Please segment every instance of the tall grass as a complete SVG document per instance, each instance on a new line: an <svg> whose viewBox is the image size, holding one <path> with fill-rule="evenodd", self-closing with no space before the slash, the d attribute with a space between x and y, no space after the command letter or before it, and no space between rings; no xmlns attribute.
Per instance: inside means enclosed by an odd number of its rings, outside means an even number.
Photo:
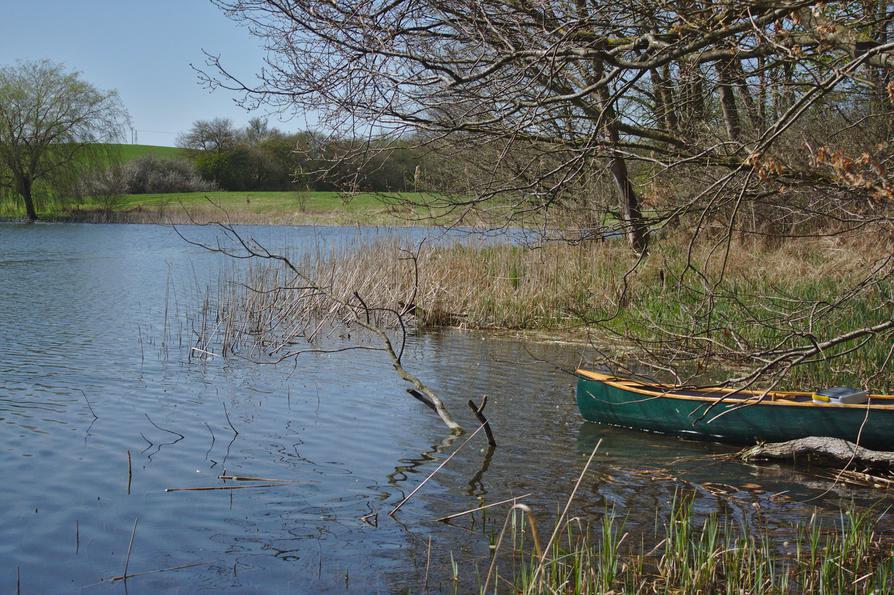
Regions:
<svg viewBox="0 0 894 595"><path fill-rule="evenodd" d="M891 320L894 315L894 293L891 282L894 266L871 244L825 238L770 247L745 243L737 243L722 266L707 247L698 247L689 259L685 243L659 242L648 259L640 260L621 243L611 241L581 245L553 244L534 249L522 246L477 244L425 245L410 253L395 239L296 256L300 269L327 289L325 293L309 290L278 262L262 261L225 280L232 288L224 301L216 301L215 318L235 328L251 328L251 333L228 335L244 344L282 345L317 334L322 318L336 323L358 296L393 325L397 320L382 313L386 310L409 312L417 329L451 326L481 329L513 329L587 334L614 354L647 350L651 358L674 362L699 374L727 378L729 370L761 365L756 351L814 344L842 333ZM889 331L862 340L842 343L792 369L780 388L813 388L835 384L869 384L874 391L894 388L891 357L893 332ZM698 261L698 271L688 265Z"/></svg>
<svg viewBox="0 0 894 595"><path fill-rule="evenodd" d="M872 511L843 510L835 523L824 522L815 513L804 523L791 528L791 537L784 541L765 528L755 530L743 527L728 517L712 515L699 522L693 512L693 498L678 493L664 525L648 543L645 536L634 540L624 529L624 522L612 511L607 511L598 526L583 525L578 518L567 521L562 528L563 538L554 544L543 563L533 550L524 515L509 523L511 551L494 552L495 556L512 557L513 561L504 560L495 581L480 587L483 593L750 593L885 593L894 588L891 565L894 558L891 538L876 534Z"/></svg>
<svg viewBox="0 0 894 595"><path fill-rule="evenodd" d="M756 243L737 242L724 265L709 247L697 246L689 260L685 243L667 241L657 244L648 258L640 262L620 241L581 245L553 244L534 249L511 245L463 245L423 247L419 259L415 311L419 327L460 326L471 328L561 331L594 331L617 348L643 344L654 353L708 368L714 361L725 366L755 365L741 354L763 348L809 345L847 331L887 321L894 315L891 256L879 251L877 243L824 238L769 247ZM346 296L355 291L381 305L395 306L412 294L416 276L396 244L386 242L334 255L318 266ZM856 342L845 343L792 370L788 377L792 388L839 383L857 383L871 377L875 389L894 386L894 374L884 373L894 334L888 333L871 337L852 352Z"/></svg>

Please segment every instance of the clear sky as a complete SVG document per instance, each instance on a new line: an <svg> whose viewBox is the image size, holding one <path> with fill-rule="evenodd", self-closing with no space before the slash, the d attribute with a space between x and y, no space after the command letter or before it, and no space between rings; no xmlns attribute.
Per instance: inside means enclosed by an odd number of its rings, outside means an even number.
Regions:
<svg viewBox="0 0 894 595"><path fill-rule="evenodd" d="M228 68L242 76L258 72L264 54L260 41L252 38L247 31L228 19L207 0L4 0L0 0L0 65L8 65L20 60L49 59L81 72L84 79L100 89L116 89L129 113L141 144L174 145L178 133L187 129L195 120L229 116L240 127L252 116L265 113L248 113L234 103L234 95L224 90L210 92L199 84L190 64L204 65L203 49L221 56ZM270 124L290 131L306 128L303 119L282 123L273 116Z"/></svg>

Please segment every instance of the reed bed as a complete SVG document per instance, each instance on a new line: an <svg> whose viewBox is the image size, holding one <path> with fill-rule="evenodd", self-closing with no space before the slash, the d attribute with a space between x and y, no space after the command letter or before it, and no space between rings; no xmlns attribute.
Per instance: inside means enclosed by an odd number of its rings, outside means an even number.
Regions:
<svg viewBox="0 0 894 595"><path fill-rule="evenodd" d="M377 317L377 324L394 327L400 323L394 313L405 313L403 322L420 329L443 327L545 331L589 336L617 351L647 348L653 354L707 369L755 365L742 354L771 346L792 346L890 320L894 312L891 257L872 243L826 238L769 246L738 241L724 261L722 251L698 245L688 260L686 243L658 242L649 258L640 261L621 242L609 241L577 245L548 244L535 248L516 245L467 242L448 245L428 245L410 251L394 239L302 254L293 259L307 278L302 279L276 261L253 262L246 270L229 274L209 304L215 304L214 323L204 327L225 329L225 350L240 342L280 353L283 346L301 340L315 341L327 330L348 322L361 297ZM854 343L845 343L790 371L787 388L812 388L818 385L871 381L875 390L894 388L890 357L893 334L889 331L869 338L854 351ZM688 266L689 261L699 263L699 272Z"/></svg>
<svg viewBox="0 0 894 595"><path fill-rule="evenodd" d="M894 588L892 537L877 533L873 511L843 510L836 522L823 521L817 514L789 530L787 539L768 529L745 529L730 518L712 515L699 522L693 512L693 498L678 494L664 524L653 535L634 537L624 529L624 519L608 510L595 528L573 517L561 526L560 536L542 559L536 552L536 532L530 531L529 516L513 509L503 537L503 548L495 553L498 572L479 588L482 593L751 593L885 593Z"/></svg>

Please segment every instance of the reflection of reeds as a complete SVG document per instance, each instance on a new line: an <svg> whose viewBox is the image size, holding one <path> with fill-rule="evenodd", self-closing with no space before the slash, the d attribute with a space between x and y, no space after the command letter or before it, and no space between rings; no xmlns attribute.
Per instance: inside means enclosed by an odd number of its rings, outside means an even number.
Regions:
<svg viewBox="0 0 894 595"><path fill-rule="evenodd" d="M512 509L510 525L513 562L499 565L495 592L542 593L668 592L683 593L789 593L873 593L890 592L894 585L891 569L891 543L876 534L870 512L842 511L839 522L831 526L814 515L804 524L793 528L793 536L785 543L773 537L768 529L754 531L743 528L730 519L712 515L699 524L693 513L693 498L678 494L664 527L663 538L654 544L631 545L622 520L611 510L605 512L602 523L595 527L584 525L576 518L570 518L558 528L561 537L547 549L544 562L529 543L531 534L529 516L524 510Z"/></svg>

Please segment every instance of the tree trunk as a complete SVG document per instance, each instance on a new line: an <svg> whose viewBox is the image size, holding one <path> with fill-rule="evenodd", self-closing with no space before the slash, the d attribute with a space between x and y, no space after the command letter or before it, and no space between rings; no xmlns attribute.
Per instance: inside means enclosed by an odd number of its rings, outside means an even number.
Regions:
<svg viewBox="0 0 894 595"><path fill-rule="evenodd" d="M664 101L667 111L667 123L669 131L679 132L679 119L677 115L677 102L671 76L670 65L666 63L663 68L663 77L664 86L661 88L664 93Z"/></svg>
<svg viewBox="0 0 894 595"><path fill-rule="evenodd" d="M715 64L718 77L718 87L723 117L729 138L733 141L739 141L741 136L741 128L737 105L733 91L731 79L729 75L729 65L719 61Z"/></svg>
<svg viewBox="0 0 894 595"><path fill-rule="evenodd" d="M34 222L38 219L34 206L32 192L33 181L29 178L26 177L19 180L19 190L25 204L26 214L29 222Z"/></svg>
<svg viewBox="0 0 894 595"><path fill-rule="evenodd" d="M604 126L612 146L610 161L610 169L618 195L619 205L624 232L633 250L639 254L646 252L648 245L648 230L643 221L637 195L629 176L626 162L620 152L615 148L620 140L616 124L616 118L607 87L602 87L599 91L599 97L602 103Z"/></svg>
<svg viewBox="0 0 894 595"><path fill-rule="evenodd" d="M757 106L750 90L748 86L748 82L740 61L737 58L730 61L731 69L734 75L737 88L743 103L753 131L757 135L762 134L764 126Z"/></svg>
<svg viewBox="0 0 894 595"><path fill-rule="evenodd" d="M628 171L625 160L617 151L613 151L610 163L610 168L618 195L620 208L626 236L632 248L640 255L648 249L648 232L643 222L640 208L635 190L629 178Z"/></svg>

